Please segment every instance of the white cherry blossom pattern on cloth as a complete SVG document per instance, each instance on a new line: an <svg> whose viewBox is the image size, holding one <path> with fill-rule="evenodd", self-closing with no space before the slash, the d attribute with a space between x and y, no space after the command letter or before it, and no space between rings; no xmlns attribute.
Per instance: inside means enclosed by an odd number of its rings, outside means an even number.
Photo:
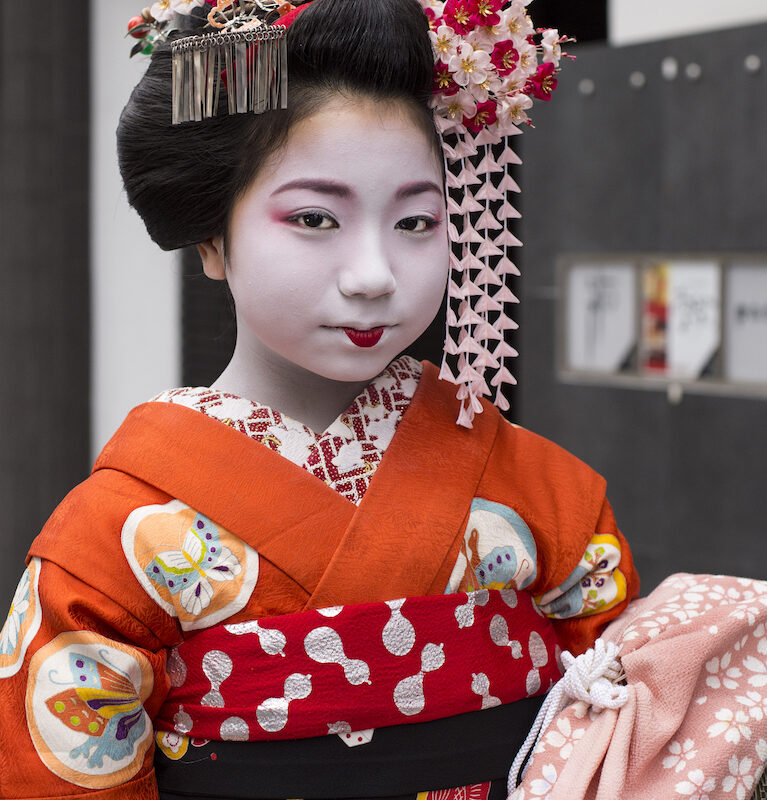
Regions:
<svg viewBox="0 0 767 800"><path fill-rule="evenodd" d="M569 577L558 587L537 598L538 605L543 613L554 619L562 619L578 616L586 616L607 611L625 599L627 590L625 577L618 567L621 560L621 548L619 540L611 534L595 534L590 541L583 557Z"/></svg>
<svg viewBox="0 0 767 800"><path fill-rule="evenodd" d="M633 602L626 611L609 625L601 638L617 644L629 698L621 709L596 712L581 702L572 703L557 716L538 742L524 780L511 796L513 800L546 797L550 800L575 800L597 796L641 800L648 797L748 800L767 763L767 582L733 577L679 574L668 578L646 598Z"/></svg>
<svg viewBox="0 0 767 800"><path fill-rule="evenodd" d="M149 596L170 615L178 618L183 630L193 630L208 627L229 617L244 608L251 596L259 576L259 555L244 542L194 509L178 500L171 500L167 504L143 506L130 513L122 529L122 546L133 573Z"/></svg>
<svg viewBox="0 0 767 800"><path fill-rule="evenodd" d="M535 752L543 752L545 747L558 748L559 757L565 760L571 756L574 745L583 737L585 731L585 727L574 727L568 717L557 718L554 723L549 728L543 738L543 742L537 746Z"/></svg>
<svg viewBox="0 0 767 800"><path fill-rule="evenodd" d="M472 502L461 550L447 584L446 593L460 591L471 591L484 588L495 589L522 589L531 584L537 575L536 546L530 529L517 512L507 506L476 497Z"/></svg>
<svg viewBox="0 0 767 800"><path fill-rule="evenodd" d="M90 632L80 631L62 633L34 654L30 662L26 701L27 720L31 737L40 759L51 772L70 783L90 789L105 789L125 783L138 772L153 738L152 724L143 706L153 689L153 670L147 658L139 651Z"/></svg>
<svg viewBox="0 0 767 800"><path fill-rule="evenodd" d="M300 423L263 404L207 387L188 387L167 391L155 397L153 401L180 404L219 420L263 444L314 475L355 504L360 503L384 454L394 435L403 413L408 408L420 380L422 367L418 361L403 355L380 374L324 432L316 433Z"/></svg>
<svg viewBox="0 0 767 800"><path fill-rule="evenodd" d="M0 633L0 679L10 677L18 672L21 667L28 648L40 628L42 617L42 612L38 592L38 585L41 563L40 558L31 558L28 566L23 573L13 597L8 615Z"/></svg>

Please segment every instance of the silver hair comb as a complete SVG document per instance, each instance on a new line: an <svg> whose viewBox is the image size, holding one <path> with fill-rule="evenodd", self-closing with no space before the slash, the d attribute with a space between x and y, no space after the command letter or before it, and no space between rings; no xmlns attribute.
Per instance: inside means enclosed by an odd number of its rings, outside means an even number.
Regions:
<svg viewBox="0 0 767 800"><path fill-rule="evenodd" d="M172 42L172 124L203 120L217 115L221 81L225 82L229 114L257 113L287 107L287 28L276 25L261 25L256 28L186 37Z"/></svg>

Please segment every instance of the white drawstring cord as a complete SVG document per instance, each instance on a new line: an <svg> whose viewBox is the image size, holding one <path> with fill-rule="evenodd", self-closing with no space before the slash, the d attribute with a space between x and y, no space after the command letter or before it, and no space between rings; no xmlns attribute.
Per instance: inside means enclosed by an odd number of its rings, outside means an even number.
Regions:
<svg viewBox="0 0 767 800"><path fill-rule="evenodd" d="M565 669L564 675L549 692L524 743L514 759L508 778L508 790L509 796L516 787L519 770L527 757L556 715L573 700L583 701L598 711L608 708L615 709L624 705L628 699L628 688L618 683L625 677L618 657L619 647L612 642L606 642L600 638L596 640L593 647L576 658L566 650L562 654L562 663Z"/></svg>

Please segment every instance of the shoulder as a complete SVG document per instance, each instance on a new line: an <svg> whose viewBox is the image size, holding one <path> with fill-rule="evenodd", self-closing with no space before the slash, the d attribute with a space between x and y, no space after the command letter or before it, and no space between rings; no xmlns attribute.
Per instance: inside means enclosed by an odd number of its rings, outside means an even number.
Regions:
<svg viewBox="0 0 767 800"><path fill-rule="evenodd" d="M70 562L72 553L79 552L78 560L84 560L86 552L91 554L88 558L98 558L97 551L102 545L110 552L128 515L138 506L167 501L167 496L163 491L148 483L138 474L121 468L113 463L110 455L117 450L140 451L148 449L144 428L136 419L136 413L142 410L173 408L162 403L147 403L132 410L120 427L105 446L97 459L90 476L70 490L54 510L30 549L30 554L60 562Z"/></svg>
<svg viewBox="0 0 767 800"><path fill-rule="evenodd" d="M569 527L588 529L599 515L605 498L606 482L603 477L580 459L552 441L521 427L504 421L499 427L496 441L488 461L485 483L497 492L516 495L530 516L549 526L560 525L566 520Z"/></svg>
<svg viewBox="0 0 767 800"><path fill-rule="evenodd" d="M69 561L72 553L79 552L78 560L87 558L93 559L112 551L126 519L137 506L167 501L167 496L161 491L128 474L113 469L102 469L95 472L67 494L53 512L29 550L31 554L59 562Z"/></svg>
<svg viewBox="0 0 767 800"><path fill-rule="evenodd" d="M483 433L491 444L482 483L498 484L506 492L511 487L536 497L536 506L555 500L569 502L576 498L604 497L605 481L598 473L572 453L546 438L505 420L495 406L483 400L483 412L475 417L475 430L465 431L461 447L472 448ZM426 420L439 420L439 430L454 430L459 404L455 397L456 386L438 379L438 370L430 363L424 361L424 372L419 386L418 409ZM456 469L460 471L460 455L455 453Z"/></svg>
<svg viewBox="0 0 767 800"><path fill-rule="evenodd" d="M606 482L602 476L574 455L553 442L528 430L504 421L499 427L497 437L478 491L480 497L508 506L523 519L535 539L542 568L536 590L556 585L565 579L582 555L598 526L605 503Z"/></svg>
<svg viewBox="0 0 767 800"><path fill-rule="evenodd" d="M605 482L603 477L578 457L554 442L525 428L505 421L498 428L497 446L493 451L499 461L498 469L512 469L516 475L531 470L551 488L596 491L604 492Z"/></svg>

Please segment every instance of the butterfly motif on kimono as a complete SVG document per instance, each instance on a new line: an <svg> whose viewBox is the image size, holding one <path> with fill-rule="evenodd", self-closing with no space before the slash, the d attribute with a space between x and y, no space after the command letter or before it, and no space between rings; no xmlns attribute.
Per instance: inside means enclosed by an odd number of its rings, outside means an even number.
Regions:
<svg viewBox="0 0 767 800"><path fill-rule="evenodd" d="M232 581L243 569L232 551L221 544L218 530L214 524L199 512L186 532L180 550L171 549L159 552L144 570L152 582L165 589L173 596L178 595L181 606L191 615L196 616L208 607L214 594L212 582Z"/></svg>
<svg viewBox="0 0 767 800"><path fill-rule="evenodd" d="M62 683L51 675L52 682L68 687L45 700L48 710L64 725L73 732L85 734L87 738L69 754L72 759L85 757L90 768L102 768L104 755L117 762L133 753L135 743L144 733L147 720L138 692L129 677L118 668L98 661L81 653L69 653L70 678ZM103 651L99 656L106 661L106 655Z"/></svg>

